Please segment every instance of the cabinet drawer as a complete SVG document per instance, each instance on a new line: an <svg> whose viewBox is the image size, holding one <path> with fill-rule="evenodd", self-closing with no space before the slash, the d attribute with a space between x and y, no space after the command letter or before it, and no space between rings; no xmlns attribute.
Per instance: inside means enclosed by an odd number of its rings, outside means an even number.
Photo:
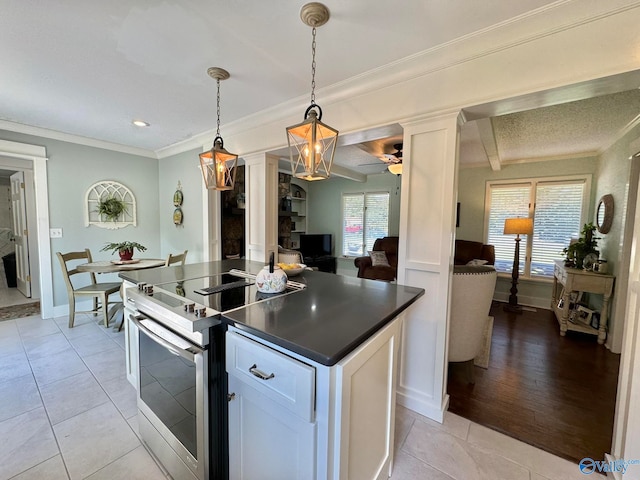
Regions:
<svg viewBox="0 0 640 480"><path fill-rule="evenodd" d="M233 331L229 331L226 335L226 369L228 373L243 382L251 386L271 399L307 421L312 422L314 418L315 388L315 368L303 363Z"/></svg>

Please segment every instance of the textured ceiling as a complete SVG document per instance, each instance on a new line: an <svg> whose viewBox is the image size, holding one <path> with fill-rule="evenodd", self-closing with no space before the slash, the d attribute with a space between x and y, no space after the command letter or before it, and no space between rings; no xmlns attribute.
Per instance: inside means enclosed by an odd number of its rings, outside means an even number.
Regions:
<svg viewBox="0 0 640 480"><path fill-rule="evenodd" d="M597 155L609 146L625 133L628 126L638 122L640 115L640 90L634 89L607 95L504 115L492 117L488 122L491 137L499 165L518 162L556 160ZM480 123L486 120L467 122L461 129L460 144L460 161L463 166L487 166L488 158L492 145L488 144L487 138L482 136Z"/></svg>
<svg viewBox="0 0 640 480"><path fill-rule="evenodd" d="M551 158L559 156L577 156L584 153L598 153L601 149L609 146L619 132L640 114L640 90L637 89L610 95L502 116L494 117L492 120L501 161L507 162L525 159L542 158Z"/></svg>

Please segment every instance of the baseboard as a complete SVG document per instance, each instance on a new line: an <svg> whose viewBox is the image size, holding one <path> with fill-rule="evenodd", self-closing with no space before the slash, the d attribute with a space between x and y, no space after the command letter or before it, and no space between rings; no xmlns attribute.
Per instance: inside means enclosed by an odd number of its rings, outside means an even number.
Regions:
<svg viewBox="0 0 640 480"><path fill-rule="evenodd" d="M444 412L447 410L449 402L449 395L446 393L440 406L435 406L415 397L412 397L402 392L398 391L397 393L396 400L398 404L423 416L433 420L439 423L443 423L444 417Z"/></svg>
<svg viewBox="0 0 640 480"><path fill-rule="evenodd" d="M523 296L518 295L518 304L522 306L534 308L538 309L551 310L550 303L550 297L548 298L535 297ZM499 302L508 303L509 299L508 293L495 292L494 295L493 300Z"/></svg>

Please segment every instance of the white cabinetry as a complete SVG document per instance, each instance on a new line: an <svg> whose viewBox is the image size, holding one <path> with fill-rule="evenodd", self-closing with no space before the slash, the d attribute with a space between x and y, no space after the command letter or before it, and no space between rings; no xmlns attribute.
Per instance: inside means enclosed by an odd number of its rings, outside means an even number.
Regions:
<svg viewBox="0 0 640 480"><path fill-rule="evenodd" d="M332 367L325 366L262 340L244 331L231 327L227 335L227 350L226 367L229 374L229 450L230 480L297 479L384 479L390 476L393 458L396 376L400 319L395 319L353 352Z"/></svg>
<svg viewBox="0 0 640 480"><path fill-rule="evenodd" d="M305 364L254 341L236 332L231 331L227 333L226 368L229 375L229 391L231 396L229 406L229 480L244 479L315 479L316 425L314 421L315 368Z"/></svg>
<svg viewBox="0 0 640 480"><path fill-rule="evenodd" d="M126 297L126 289L136 287L136 285L125 280L123 283L123 287L124 308L123 315L125 342L125 362L127 380L137 389L138 363L138 329L129 317L133 314L135 309Z"/></svg>

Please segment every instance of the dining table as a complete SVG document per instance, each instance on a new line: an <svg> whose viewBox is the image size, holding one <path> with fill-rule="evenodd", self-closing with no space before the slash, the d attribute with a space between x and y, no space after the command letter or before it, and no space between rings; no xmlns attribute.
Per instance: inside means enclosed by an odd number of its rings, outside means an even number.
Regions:
<svg viewBox="0 0 640 480"><path fill-rule="evenodd" d="M77 270L82 272L99 273L116 273L122 271L137 270L160 267L165 265L166 260L162 259L144 258L138 259L120 261L116 260L106 261L95 261L77 265Z"/></svg>
<svg viewBox="0 0 640 480"><path fill-rule="evenodd" d="M105 273L115 273L125 271L148 269L165 266L166 259L144 258L139 259L125 260L95 261L79 264L75 268L81 272L96 273L100 274ZM123 306L120 302L114 309L113 313L109 312L112 319L120 312L123 311ZM117 326L117 331L121 331L124 323L124 315Z"/></svg>

